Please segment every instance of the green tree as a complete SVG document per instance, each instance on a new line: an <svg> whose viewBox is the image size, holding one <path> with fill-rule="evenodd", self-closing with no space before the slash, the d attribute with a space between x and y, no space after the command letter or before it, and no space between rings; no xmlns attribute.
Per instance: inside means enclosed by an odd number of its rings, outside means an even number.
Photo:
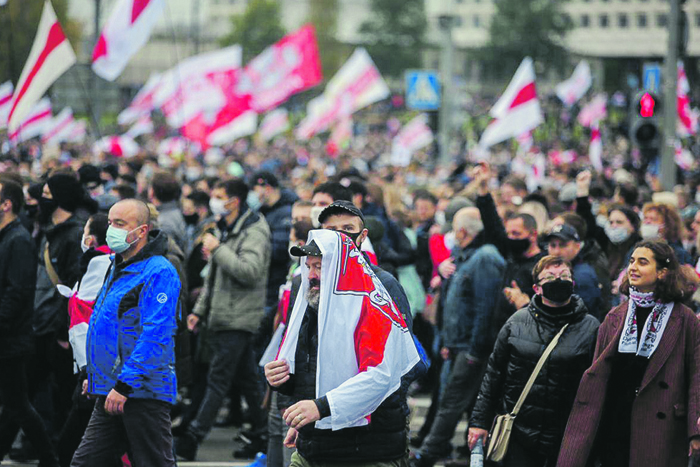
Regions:
<svg viewBox="0 0 700 467"><path fill-rule="evenodd" d="M351 50L339 42L336 37L339 12L339 0L309 0L308 15L307 21L315 26L316 34L324 79L329 80L340 67L350 54Z"/></svg>
<svg viewBox="0 0 700 467"><path fill-rule="evenodd" d="M400 77L406 69L421 67L421 54L424 44L424 36L427 26L427 22L424 7L424 0L371 0L372 18L361 25L360 31L364 36L367 49L381 72L385 75Z"/></svg>
<svg viewBox="0 0 700 467"><path fill-rule="evenodd" d="M285 33L281 20L280 8L277 0L249 0L244 13L240 15L236 15L231 18L231 33L219 40L222 46L237 44L242 46L244 64L259 54L265 49L282 38Z"/></svg>
<svg viewBox="0 0 700 467"><path fill-rule="evenodd" d="M476 56L482 63L486 77L503 79L511 75L525 56L530 56L539 65L544 67L544 71L553 69L561 73L567 64L569 54L564 47L564 38L572 26L571 19L562 12L562 0L499 0L495 2L496 9L489 28L489 40L486 46L476 52Z"/></svg>
<svg viewBox="0 0 700 467"><path fill-rule="evenodd" d="M0 83L10 80L16 84L19 79L21 72L32 46L45 2L37 0L28 1L24 0L10 0L5 6L0 6ZM53 7L68 39L75 49L79 42L81 33L80 26L76 22L69 20L67 15L68 5L68 0L52 0Z"/></svg>

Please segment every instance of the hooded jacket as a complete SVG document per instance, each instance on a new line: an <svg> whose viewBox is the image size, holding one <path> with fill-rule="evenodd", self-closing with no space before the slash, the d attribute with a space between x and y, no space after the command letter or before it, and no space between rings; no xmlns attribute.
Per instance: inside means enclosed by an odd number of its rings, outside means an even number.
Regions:
<svg viewBox="0 0 700 467"><path fill-rule="evenodd" d="M512 436L523 446L549 456L555 456L559 448L581 376L591 363L599 324L596 318L588 314L583 301L573 294L571 306L566 308L566 312L559 315L550 314L541 307L540 298L535 295L528 306L516 312L506 323L500 332L494 349L489 359L487 368L470 421L471 426L489 430L495 415L511 412L546 347L565 324L570 324L539 374L515 421Z"/></svg>
<svg viewBox="0 0 700 467"><path fill-rule="evenodd" d="M123 261L118 254L110 269L106 282L97 298L88 329L87 342L87 368L90 394L106 396L112 389L131 398L159 400L173 404L176 396L175 343L177 305L181 284L176 270L166 258L167 250L167 236L155 230L145 247L128 261Z"/></svg>

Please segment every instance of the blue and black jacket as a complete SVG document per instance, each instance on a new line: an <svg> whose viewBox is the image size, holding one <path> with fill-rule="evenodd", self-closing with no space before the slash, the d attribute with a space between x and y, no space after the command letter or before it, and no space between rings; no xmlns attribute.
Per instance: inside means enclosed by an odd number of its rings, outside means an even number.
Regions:
<svg viewBox="0 0 700 467"><path fill-rule="evenodd" d="M160 400L173 404L176 396L175 349L174 337L177 329L177 306L181 282L175 269L165 257L167 250L167 235L154 230L148 244L130 260L124 262L118 254L109 271L107 279L97 299L89 326L87 342L88 393L96 395L107 395L111 389L131 398Z"/></svg>

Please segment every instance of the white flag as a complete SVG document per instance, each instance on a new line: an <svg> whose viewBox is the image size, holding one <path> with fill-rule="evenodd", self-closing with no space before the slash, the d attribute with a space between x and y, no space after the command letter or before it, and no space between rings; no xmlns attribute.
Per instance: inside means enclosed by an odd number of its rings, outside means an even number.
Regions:
<svg viewBox="0 0 700 467"><path fill-rule="evenodd" d="M562 102L567 106L571 106L581 99L592 85L592 79L590 67L586 60L581 60L575 69L571 77L567 80L557 85L555 89L557 95Z"/></svg>
<svg viewBox="0 0 700 467"><path fill-rule="evenodd" d="M392 150L391 163L396 166L405 167L409 165L413 154L418 150L430 144L434 141L434 136L428 124L428 118L426 114L420 114L405 125L395 137L392 142Z"/></svg>

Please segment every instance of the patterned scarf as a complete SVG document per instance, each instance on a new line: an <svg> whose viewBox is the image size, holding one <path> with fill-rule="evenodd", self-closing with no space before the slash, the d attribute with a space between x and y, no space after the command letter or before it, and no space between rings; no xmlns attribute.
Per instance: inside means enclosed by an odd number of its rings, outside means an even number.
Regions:
<svg viewBox="0 0 700 467"><path fill-rule="evenodd" d="M654 300L653 293L642 293L630 287L630 294L625 322L618 348L619 353L633 353L639 356L650 358L658 346L672 311L674 303L664 303ZM641 345L638 345L638 331L636 311L638 306L644 308L654 307L647 319L642 332L641 341Z"/></svg>

